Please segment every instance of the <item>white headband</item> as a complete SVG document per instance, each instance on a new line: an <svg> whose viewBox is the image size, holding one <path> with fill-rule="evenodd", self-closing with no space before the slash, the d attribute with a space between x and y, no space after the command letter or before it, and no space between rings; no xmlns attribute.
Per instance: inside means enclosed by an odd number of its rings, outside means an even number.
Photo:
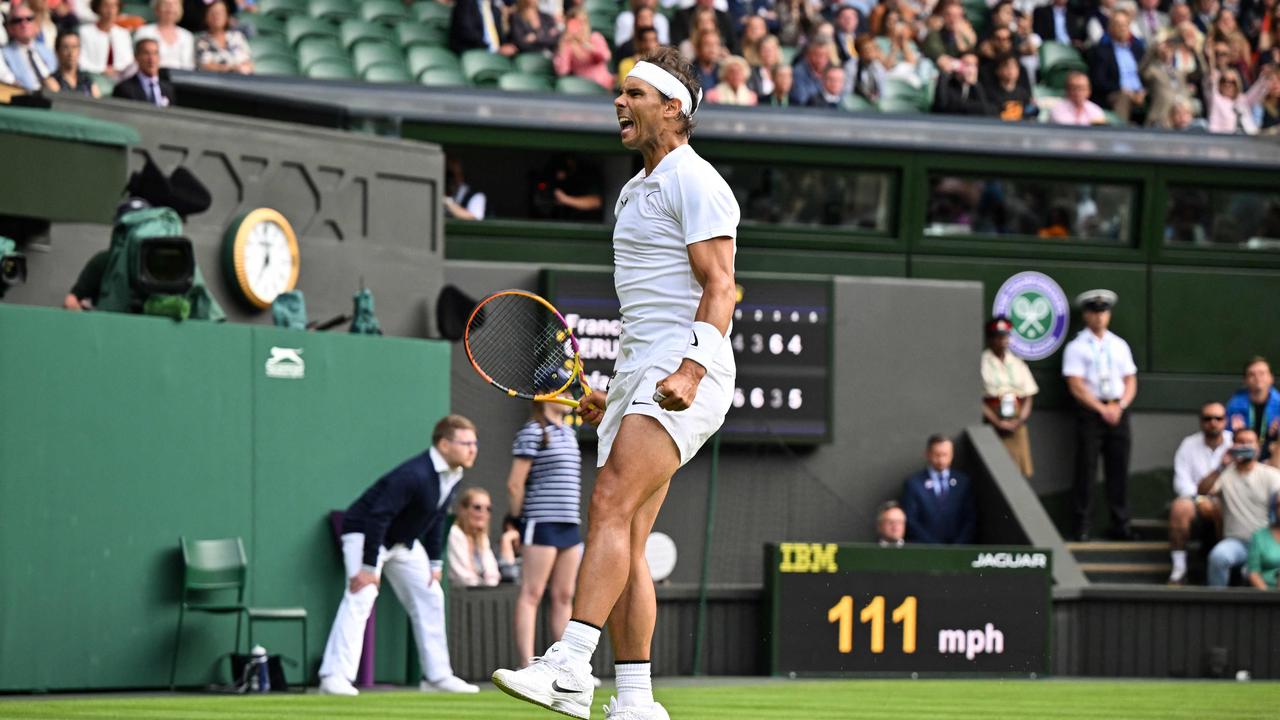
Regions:
<svg viewBox="0 0 1280 720"><path fill-rule="evenodd" d="M696 108L692 102L688 88L676 77L658 65L644 61L640 61L629 71L627 78L634 77L649 84L665 96L670 98L679 99L682 103L681 110L684 115L692 117ZM698 104L702 102L702 89L698 90Z"/></svg>

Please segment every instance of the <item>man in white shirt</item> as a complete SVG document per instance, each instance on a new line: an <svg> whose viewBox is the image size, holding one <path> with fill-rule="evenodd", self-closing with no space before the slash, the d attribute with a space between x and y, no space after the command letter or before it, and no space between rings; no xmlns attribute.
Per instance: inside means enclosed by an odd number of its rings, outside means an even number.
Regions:
<svg viewBox="0 0 1280 720"><path fill-rule="evenodd" d="M1201 431L1185 437L1177 449L1174 460L1173 490L1176 496L1170 508L1169 521L1169 537L1171 549L1172 571L1168 581L1170 585L1184 585L1186 578L1186 547L1193 523L1197 517L1216 525L1221 522L1220 508L1207 497L1199 494L1198 487L1203 480L1216 476L1232 461L1227 453L1232 444L1232 433L1226 429L1226 410L1222 404L1213 402L1203 405L1200 414Z"/></svg>
<svg viewBox="0 0 1280 720"><path fill-rule="evenodd" d="M607 619L616 659L618 696L604 710L609 720L669 720L666 710L653 700L649 659L657 609L652 578L645 559L645 544L674 475L720 427L731 404L736 372L731 344L725 341L736 302L734 259L739 207L726 181L687 144L703 91L696 72L674 48L660 47L631 69L614 104L623 145L642 153L644 168L623 187L616 202L614 235L615 285L624 322L619 355L607 394L597 391L584 398L578 412L598 428L598 473L590 507L587 542L579 573L572 618L560 639L523 671L497 670L492 681L511 696L576 718L589 719L594 688L590 662Z"/></svg>
<svg viewBox="0 0 1280 720"><path fill-rule="evenodd" d="M1129 522L1127 480L1131 443L1128 409L1137 393L1136 368L1129 345L1121 338L1108 330L1112 309L1119 298L1110 290L1098 289L1084 292L1075 299L1086 326L1064 349L1063 372L1070 392L1078 406L1076 425L1077 446L1073 503L1075 540L1088 540L1088 523L1091 489L1096 480L1098 457L1102 454L1111 524L1108 536L1113 539L1133 539Z"/></svg>

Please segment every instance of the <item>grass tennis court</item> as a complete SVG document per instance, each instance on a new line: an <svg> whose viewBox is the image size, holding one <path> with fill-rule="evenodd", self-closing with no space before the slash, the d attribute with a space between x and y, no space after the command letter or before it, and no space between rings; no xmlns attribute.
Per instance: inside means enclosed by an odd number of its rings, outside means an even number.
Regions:
<svg viewBox="0 0 1280 720"><path fill-rule="evenodd" d="M763 679L709 680L700 684L690 680L667 681L657 694L675 720L837 720L869 718L1002 720L1007 718L1062 719L1216 719L1276 718L1280 704L1280 684L1269 682L1168 682L1160 681L1102 682L1069 680L959 681L785 681ZM171 695L53 699L0 699L0 718L103 718L209 720L273 720L281 718L352 720L363 718L438 718L442 720L547 720L562 716L522 705L487 687L479 697L436 696L407 692L374 692L353 699L308 695L249 696ZM609 698L610 688L598 690L594 718L604 717L598 706Z"/></svg>

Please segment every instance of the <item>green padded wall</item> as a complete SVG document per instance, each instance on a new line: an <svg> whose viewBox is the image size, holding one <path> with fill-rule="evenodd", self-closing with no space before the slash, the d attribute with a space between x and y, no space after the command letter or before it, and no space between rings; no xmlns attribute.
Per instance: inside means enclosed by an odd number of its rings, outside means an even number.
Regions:
<svg viewBox="0 0 1280 720"><path fill-rule="evenodd" d="M314 333L103 314L75 314L51 309L0 305L0 578L0 691L156 687L167 684L177 613L180 567L177 537L243 536L250 562L249 601L260 605L303 604L310 612L308 670L314 670L342 590L341 562L328 525L328 511L344 507L382 472L429 444L430 428L448 409L448 346L438 342ZM216 660L230 649L234 620L194 614L185 626L179 684L194 685L225 681L225 663ZM389 592L380 601L378 679L405 681L407 639L403 615ZM271 347L300 348L306 372L300 380L266 377ZM298 657L297 629L262 625L257 639L273 651Z"/></svg>

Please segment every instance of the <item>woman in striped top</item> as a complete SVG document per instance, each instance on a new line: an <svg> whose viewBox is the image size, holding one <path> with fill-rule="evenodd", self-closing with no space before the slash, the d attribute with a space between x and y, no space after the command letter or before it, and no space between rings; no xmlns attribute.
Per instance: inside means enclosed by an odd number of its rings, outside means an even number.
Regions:
<svg viewBox="0 0 1280 720"><path fill-rule="evenodd" d="M514 627L519 660L523 666L533 654L537 609L548 586L551 592L550 629L552 637L560 637L569 619L582 547L580 532L581 460L575 429L564 422L571 408L555 403L533 403L531 419L518 431L513 444L513 461L508 480L511 513L521 518L523 524L521 590L515 609Z"/></svg>

